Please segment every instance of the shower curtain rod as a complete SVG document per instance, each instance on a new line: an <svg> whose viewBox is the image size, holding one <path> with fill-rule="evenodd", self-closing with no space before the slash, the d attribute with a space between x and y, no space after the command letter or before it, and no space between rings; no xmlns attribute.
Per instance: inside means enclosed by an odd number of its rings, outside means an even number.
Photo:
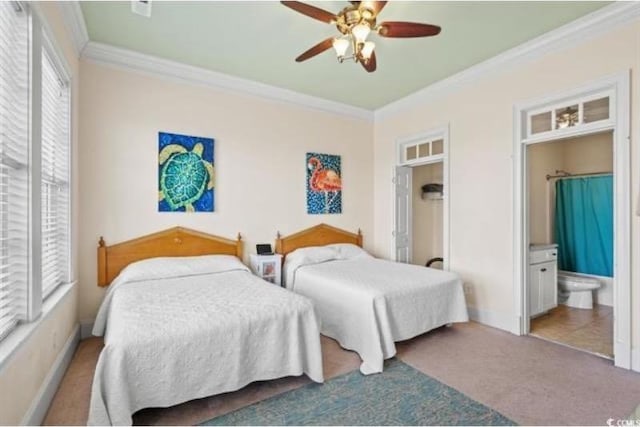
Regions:
<svg viewBox="0 0 640 427"><path fill-rule="evenodd" d="M547 174L546 177L547 180L561 178L570 178L579 177L592 176L607 175L611 175L614 173L609 171L605 171L603 172L585 173L575 174L571 174L567 173L563 175L564 174L551 175ZM556 171L556 173L560 172L562 171Z"/></svg>

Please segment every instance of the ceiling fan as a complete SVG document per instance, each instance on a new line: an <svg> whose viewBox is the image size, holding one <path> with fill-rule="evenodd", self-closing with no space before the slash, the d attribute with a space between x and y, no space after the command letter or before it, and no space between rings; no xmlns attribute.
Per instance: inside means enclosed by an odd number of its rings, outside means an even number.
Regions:
<svg viewBox="0 0 640 427"><path fill-rule="evenodd" d="M440 33L441 27L434 25L419 23L390 21L377 24L377 17L388 2L384 1L350 1L351 4L336 14L324 10L298 1L281 1L282 4L302 14L326 23L335 24L341 35L337 37L330 37L312 47L296 58L296 62L301 62L311 58L333 47L341 64L346 59L351 59L360 64L369 72L375 71L377 67L374 42L366 40L370 33L374 32L383 37L394 38L405 38L434 36ZM351 47L351 54L347 57L347 51Z"/></svg>

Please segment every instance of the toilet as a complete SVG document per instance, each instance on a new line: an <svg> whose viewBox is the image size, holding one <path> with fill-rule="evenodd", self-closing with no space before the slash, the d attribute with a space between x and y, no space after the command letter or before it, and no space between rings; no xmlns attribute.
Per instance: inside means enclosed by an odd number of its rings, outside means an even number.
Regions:
<svg viewBox="0 0 640 427"><path fill-rule="evenodd" d="M569 307L585 309L593 309L593 292L601 287L600 281L594 278L566 271L558 271L558 280L559 296L567 301L563 303Z"/></svg>

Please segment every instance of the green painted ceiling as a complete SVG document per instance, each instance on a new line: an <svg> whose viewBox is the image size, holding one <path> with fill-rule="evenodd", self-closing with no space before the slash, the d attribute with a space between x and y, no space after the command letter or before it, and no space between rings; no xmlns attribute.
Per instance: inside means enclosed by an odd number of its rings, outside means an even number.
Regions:
<svg viewBox="0 0 640 427"><path fill-rule="evenodd" d="M275 2L167 2L153 1L151 19L131 13L130 2L80 2L91 40L129 49L236 76L368 109L375 109L602 7L607 2L420 2L390 1L377 20L425 22L442 26L442 33L436 37L412 39L391 39L371 36L376 43L378 70L369 75L360 66L350 62L338 64L332 49L303 63L295 63L294 58L314 44L337 33L335 27L297 13ZM310 3L335 13L346 6L347 2L314 2Z"/></svg>

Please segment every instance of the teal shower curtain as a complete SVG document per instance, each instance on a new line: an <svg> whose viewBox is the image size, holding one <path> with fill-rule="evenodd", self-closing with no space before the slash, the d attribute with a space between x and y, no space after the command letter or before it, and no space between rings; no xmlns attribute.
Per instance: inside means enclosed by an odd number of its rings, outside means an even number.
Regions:
<svg viewBox="0 0 640 427"><path fill-rule="evenodd" d="M558 247L558 261L559 269L568 271L609 277L613 277L613 177L609 175L591 177L559 179L556 184L555 236Z"/></svg>

